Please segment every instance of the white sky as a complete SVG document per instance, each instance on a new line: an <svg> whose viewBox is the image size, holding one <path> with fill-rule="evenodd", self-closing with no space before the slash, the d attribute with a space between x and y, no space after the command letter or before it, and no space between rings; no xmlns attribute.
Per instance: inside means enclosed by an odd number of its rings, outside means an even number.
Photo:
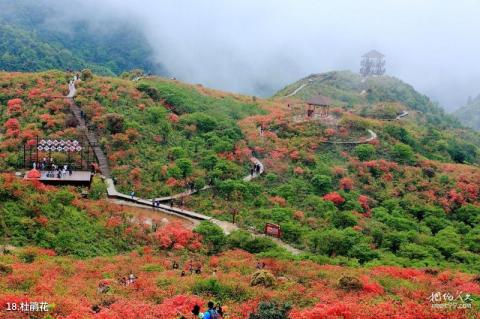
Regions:
<svg viewBox="0 0 480 319"><path fill-rule="evenodd" d="M71 10L71 3L61 3L78 17L88 17L97 22L106 18L125 19L140 26L156 53L156 60L164 65L173 76L186 81L223 89L258 95L263 90L276 90L309 74L341 69L348 69L358 72L360 55L373 48L387 55L387 73L401 78L449 109L463 105L469 95L474 96L480 94L480 0L305 0L127 0L78 0L77 10Z"/></svg>

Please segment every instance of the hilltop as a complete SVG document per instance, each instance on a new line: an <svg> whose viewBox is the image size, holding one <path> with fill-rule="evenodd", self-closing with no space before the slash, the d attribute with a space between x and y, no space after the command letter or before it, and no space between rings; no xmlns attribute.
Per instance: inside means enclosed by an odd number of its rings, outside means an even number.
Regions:
<svg viewBox="0 0 480 319"><path fill-rule="evenodd" d="M20 182L12 173L20 169L22 151L18 147L37 137L80 138L84 134L71 113L70 103L61 97L67 94L67 83L73 76L59 71L41 73L0 73L0 170L11 172L0 177L3 214L0 236L17 249L12 256L2 256L1 262L13 268L0 281L5 302L11 294L17 297L26 292L41 297L50 298L62 306L57 310L60 316L71 314L71 299L81 295L88 308L99 304L105 315L123 313L129 304L153 314L172 304L185 309L212 296L235 309L233 318L244 318L249 304L256 306L259 300L272 299L281 303L293 303L293 311L300 318L315 318L332 312L339 316L367 318L377 301L386 318L400 311L411 311L410 318L432 317L427 299L432 291L458 289L471 294L476 301L480 292L475 274L480 271L480 170L478 167L479 134L459 125L410 86L390 77L372 79L366 82L350 73L341 72L312 76L284 89L273 99L249 97L157 77L140 78L138 81L96 75L86 71L76 83L75 103L83 111L89 131L95 134L107 159L118 190L127 194L134 190L139 198L163 197L184 192L190 187L200 191L178 199L174 204L225 222L233 222L242 229L227 235L210 222L196 226L170 227L126 212L125 208L105 199L105 187L99 178L89 193L90 200L81 198L81 188L44 188L36 183ZM327 118L317 114L308 119L303 100L319 93L330 96L335 102ZM281 225L283 241L303 252L294 256L263 237L251 237L251 233L262 232L266 222ZM278 284L257 289L247 285L257 262L265 262ZM205 273L178 280L179 273L168 268L175 259L186 267L191 259L204 265ZM132 270L139 275L138 285L131 289L118 284L117 277ZM62 268L56 286L38 287L41 278L53 275L53 269ZM265 174L250 179L253 156L265 166ZM106 295L94 293L99 281L104 278L113 289ZM69 289L59 282L82 278L83 285ZM28 266L24 256L31 249L38 260ZM465 315L462 311L444 314L435 312L440 318ZM42 273L21 272L35 267L42 267ZM294 96L284 97L304 84L308 84ZM39 246L49 251L19 246ZM218 279L209 277L216 268ZM396 118L406 110L407 116ZM325 291L325 297L314 292ZM19 282L31 282L23 287ZM100 264L105 270L97 271Z"/></svg>
<svg viewBox="0 0 480 319"><path fill-rule="evenodd" d="M335 102L339 106L351 107L359 105L371 105L382 102L398 102L403 104L407 108L423 113L432 124L440 125L459 126L455 119L447 115L442 108L430 101L428 97L419 93L411 86L396 78L388 76L376 76L365 78L358 74L348 71L334 71L329 73L319 74L313 74L287 86L275 94L275 97L287 96L303 85L304 86L294 97L306 100L315 95L320 94L331 97Z"/></svg>

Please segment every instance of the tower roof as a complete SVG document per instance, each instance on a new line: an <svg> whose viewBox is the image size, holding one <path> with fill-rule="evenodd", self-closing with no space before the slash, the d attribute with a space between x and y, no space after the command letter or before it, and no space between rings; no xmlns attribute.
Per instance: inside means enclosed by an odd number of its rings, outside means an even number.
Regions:
<svg viewBox="0 0 480 319"><path fill-rule="evenodd" d="M383 58L384 56L383 54L375 50L372 50L368 52L361 57L374 58Z"/></svg>
<svg viewBox="0 0 480 319"><path fill-rule="evenodd" d="M307 103L311 105L324 106L328 106L332 104L332 102L330 98L322 95L315 95L308 100Z"/></svg>

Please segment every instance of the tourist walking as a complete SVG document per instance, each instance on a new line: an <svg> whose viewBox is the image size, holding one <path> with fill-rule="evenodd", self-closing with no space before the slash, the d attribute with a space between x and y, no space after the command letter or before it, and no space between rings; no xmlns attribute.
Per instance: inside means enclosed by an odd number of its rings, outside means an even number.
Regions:
<svg viewBox="0 0 480 319"><path fill-rule="evenodd" d="M220 316L217 310L215 309L214 304L212 301L209 301L208 304L208 309L204 314L203 319L220 319Z"/></svg>
<svg viewBox="0 0 480 319"><path fill-rule="evenodd" d="M192 314L194 315L194 318L200 318L200 319L204 318L203 312L202 314L200 311L200 307L199 305L195 305L192 310Z"/></svg>

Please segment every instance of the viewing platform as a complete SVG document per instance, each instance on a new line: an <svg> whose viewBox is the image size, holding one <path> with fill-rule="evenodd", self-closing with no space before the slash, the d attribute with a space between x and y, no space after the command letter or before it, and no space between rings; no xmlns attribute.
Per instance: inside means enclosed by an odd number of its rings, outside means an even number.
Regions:
<svg viewBox="0 0 480 319"><path fill-rule="evenodd" d="M44 184L53 185L62 185L85 186L90 186L92 178L91 171L72 171L72 175L68 173L61 175L60 179L57 174L48 175L49 171L32 170L26 173L23 179L30 180L38 180Z"/></svg>

